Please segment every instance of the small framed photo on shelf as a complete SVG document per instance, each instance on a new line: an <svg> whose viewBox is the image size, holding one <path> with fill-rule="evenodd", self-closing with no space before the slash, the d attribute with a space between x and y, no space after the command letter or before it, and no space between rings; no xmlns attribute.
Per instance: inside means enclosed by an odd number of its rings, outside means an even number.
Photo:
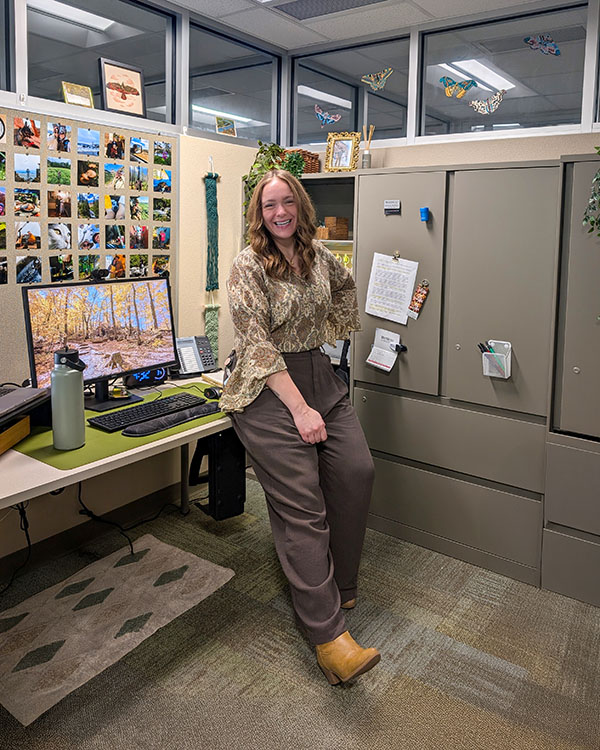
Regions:
<svg viewBox="0 0 600 750"><path fill-rule="evenodd" d="M215 116L216 132L220 134L236 137L236 128L235 121L231 119L223 118L225 117Z"/></svg>
<svg viewBox="0 0 600 750"><path fill-rule="evenodd" d="M92 108L94 108L94 101L92 91L90 87L78 84L62 81L62 86L63 96L65 103Z"/></svg>
<svg viewBox="0 0 600 750"><path fill-rule="evenodd" d="M324 171L329 172L342 172L355 170L357 166L361 136L359 132L341 132L339 133L328 133Z"/></svg>
<svg viewBox="0 0 600 750"><path fill-rule="evenodd" d="M145 99L143 73L141 69L127 64L100 58L101 99L104 110L146 117Z"/></svg>

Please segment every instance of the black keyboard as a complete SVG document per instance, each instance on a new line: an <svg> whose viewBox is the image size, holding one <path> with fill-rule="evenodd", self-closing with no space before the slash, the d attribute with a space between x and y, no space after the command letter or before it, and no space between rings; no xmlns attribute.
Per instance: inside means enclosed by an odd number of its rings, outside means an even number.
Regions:
<svg viewBox="0 0 600 750"><path fill-rule="evenodd" d="M206 399L196 395L185 392L176 394L115 411L88 418L88 423L92 426L108 432L114 432L119 431L130 425L145 422L165 415L174 413L205 403Z"/></svg>

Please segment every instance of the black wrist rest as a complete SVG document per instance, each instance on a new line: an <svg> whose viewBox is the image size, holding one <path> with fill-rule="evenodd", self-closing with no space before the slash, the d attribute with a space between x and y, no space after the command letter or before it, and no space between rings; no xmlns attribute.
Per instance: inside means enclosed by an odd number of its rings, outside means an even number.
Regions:
<svg viewBox="0 0 600 750"><path fill-rule="evenodd" d="M218 402L210 402L197 405L180 411L128 426L122 431L121 435L137 437L150 435L198 418L219 412L220 410Z"/></svg>

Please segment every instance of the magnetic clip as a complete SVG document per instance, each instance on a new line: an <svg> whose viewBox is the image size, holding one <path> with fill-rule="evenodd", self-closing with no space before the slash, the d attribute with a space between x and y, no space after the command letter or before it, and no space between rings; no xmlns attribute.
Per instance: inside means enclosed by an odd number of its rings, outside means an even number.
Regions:
<svg viewBox="0 0 600 750"><path fill-rule="evenodd" d="M390 344L390 348L398 353L406 352L407 351L407 347L400 342L401 343L395 344Z"/></svg>

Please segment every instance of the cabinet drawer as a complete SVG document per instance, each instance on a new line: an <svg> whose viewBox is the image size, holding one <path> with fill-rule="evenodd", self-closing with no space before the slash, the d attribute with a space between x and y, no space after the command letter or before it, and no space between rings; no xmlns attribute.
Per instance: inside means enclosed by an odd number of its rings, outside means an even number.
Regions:
<svg viewBox="0 0 600 750"><path fill-rule="evenodd" d="M600 453L582 450L549 443L547 447L546 486L546 496L545 505L546 521L600 535L600 494L598 489L600 485Z"/></svg>
<svg viewBox="0 0 600 750"><path fill-rule="evenodd" d="M381 459L375 458L376 477L370 512L374 514L532 567L539 567L542 514L542 502L529 499Z"/></svg>
<svg viewBox="0 0 600 750"><path fill-rule="evenodd" d="M542 588L547 589L586 602L595 606L600 606L600 577L598 573L600 566L600 537L595 541L591 539L583 539L555 530L544 529L543 536L542 577Z"/></svg>
<svg viewBox="0 0 600 750"><path fill-rule="evenodd" d="M486 414L469 410L361 388L354 388L355 407L371 449L536 492L543 493L544 474L545 426L510 418Z"/></svg>

